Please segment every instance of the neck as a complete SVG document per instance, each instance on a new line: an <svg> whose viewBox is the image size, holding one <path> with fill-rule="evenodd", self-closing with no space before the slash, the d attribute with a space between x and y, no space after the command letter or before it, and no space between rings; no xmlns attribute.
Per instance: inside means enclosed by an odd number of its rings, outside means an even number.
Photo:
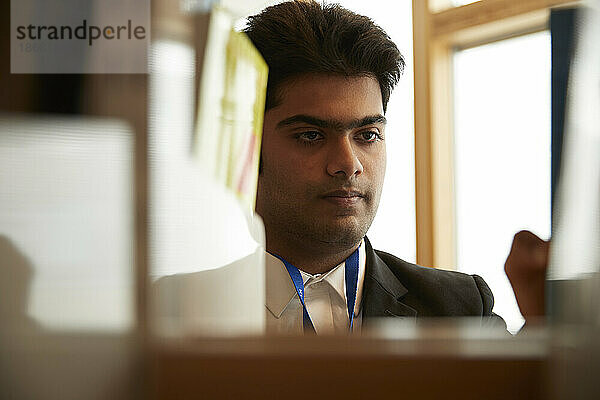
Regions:
<svg viewBox="0 0 600 400"><path fill-rule="evenodd" d="M310 274L321 274L329 271L347 259L360 245L360 241L352 246L344 246L333 244L328 244L322 249L316 249L310 246L301 246L302 248L286 246L282 243L271 242L267 236L266 248L268 252L279 255L299 269Z"/></svg>

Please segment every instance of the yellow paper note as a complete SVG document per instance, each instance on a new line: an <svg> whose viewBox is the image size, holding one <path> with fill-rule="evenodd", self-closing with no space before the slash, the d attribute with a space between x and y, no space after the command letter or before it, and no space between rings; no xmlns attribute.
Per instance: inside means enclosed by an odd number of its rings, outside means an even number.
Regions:
<svg viewBox="0 0 600 400"><path fill-rule="evenodd" d="M205 55L199 100L198 118L195 145L195 152L203 166L203 170L236 194L245 207L253 210L256 193L268 70L266 63L246 35L233 29L233 18L222 8L214 8L212 12Z"/></svg>

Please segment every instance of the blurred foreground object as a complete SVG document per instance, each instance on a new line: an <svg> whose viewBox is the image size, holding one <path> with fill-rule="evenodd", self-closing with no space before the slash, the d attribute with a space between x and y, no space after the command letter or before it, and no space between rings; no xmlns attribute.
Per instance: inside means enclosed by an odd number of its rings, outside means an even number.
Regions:
<svg viewBox="0 0 600 400"><path fill-rule="evenodd" d="M549 392L546 377L548 344L546 332L533 329L526 335L512 336L504 330L481 326L481 318L452 320L445 318L439 321L382 318L361 336L280 336L230 339L214 338L200 340L158 341L154 343L155 356L152 371L157 399L191 398L200 392L204 398L285 399L306 399L306 391L296 390L316 376L327 376L327 384L311 386L311 399L380 399L402 397L420 399L547 399Z"/></svg>
<svg viewBox="0 0 600 400"><path fill-rule="evenodd" d="M576 33L576 50L571 66L567 103L567 111L560 177L556 194L556 202L554 210L554 223L548 273L548 315L555 324L570 323L600 326L600 189L600 103L600 0L586 1L579 14Z"/></svg>
<svg viewBox="0 0 600 400"><path fill-rule="evenodd" d="M150 129L152 194L150 207L151 223L151 274L154 281L150 295L153 334L174 337L256 335L263 333L265 324L264 229L261 219L254 212L268 67L245 34L233 30L234 14L216 4L209 15L197 15L203 19L197 28L206 28L206 34L196 34L192 47L161 38L155 42L151 72L151 125ZM195 110L194 105L193 83L196 78L201 82ZM202 58L200 74L195 75L194 60Z"/></svg>
<svg viewBox="0 0 600 400"><path fill-rule="evenodd" d="M139 344L134 303L133 238L133 132L131 126L121 119L82 116L17 113L0 113L0 399L86 399L133 398L138 392L137 368Z"/></svg>
<svg viewBox="0 0 600 400"><path fill-rule="evenodd" d="M553 230L546 289L547 313L556 347L551 359L552 399L598 399L600 394L600 382L596 374L600 367L600 345L597 340L600 330L600 111L600 0L583 1L584 7L579 8L575 25L575 52L571 65L567 96L567 108L560 174L553 212Z"/></svg>
<svg viewBox="0 0 600 400"><path fill-rule="evenodd" d="M216 5L212 10L209 24L208 35L202 70L201 88L198 98L198 110L195 143L195 152L202 167L202 173L210 175L235 193L249 210L253 211L257 185L268 70L267 65L258 51L244 33L236 32L233 27L234 21L233 14Z"/></svg>

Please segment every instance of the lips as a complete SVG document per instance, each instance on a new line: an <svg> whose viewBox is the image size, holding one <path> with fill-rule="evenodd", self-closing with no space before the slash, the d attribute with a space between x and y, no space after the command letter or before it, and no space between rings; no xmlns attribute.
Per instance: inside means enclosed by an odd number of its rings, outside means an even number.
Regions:
<svg viewBox="0 0 600 400"><path fill-rule="evenodd" d="M322 197L323 199L338 206L346 207L350 207L355 205L364 199L365 196L360 192L356 190L335 190L325 193Z"/></svg>
<svg viewBox="0 0 600 400"><path fill-rule="evenodd" d="M336 190L328 192L322 196L325 197L339 197L343 198L360 197L364 197L364 195L360 192L356 190Z"/></svg>

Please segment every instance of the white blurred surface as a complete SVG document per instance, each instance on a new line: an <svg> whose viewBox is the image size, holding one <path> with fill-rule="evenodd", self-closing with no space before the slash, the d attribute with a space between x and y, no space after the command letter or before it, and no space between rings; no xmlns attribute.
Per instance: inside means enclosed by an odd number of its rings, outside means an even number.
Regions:
<svg viewBox="0 0 600 400"><path fill-rule="evenodd" d="M259 245L252 236L247 224L247 218L234 195L213 180L192 155L192 140L194 117L194 62L192 49L184 44L172 41L155 41L152 53L150 103L150 135L149 139L150 177L150 235L151 275L155 277L179 273L187 273L216 268L230 263L253 253Z"/></svg>
<svg viewBox="0 0 600 400"><path fill-rule="evenodd" d="M192 140L195 111L194 106L194 56L192 48L184 44L172 41L161 40L154 43L151 63L149 156L150 161L150 275L154 278L152 303L156 312L155 328L163 335L216 335L261 334L264 329L264 228L258 216L246 214L235 196L222 185L214 181L210 174L192 154Z"/></svg>
<svg viewBox="0 0 600 400"><path fill-rule="evenodd" d="M600 214L600 112L600 0L585 1L586 9L579 13L575 33L577 45L571 65L561 169L554 212L554 227L548 274L549 314L554 323L573 323L600 326Z"/></svg>
<svg viewBox="0 0 600 400"><path fill-rule="evenodd" d="M578 43L571 69L568 97L560 181L557 193L556 222L555 240L551 252L552 258L549 273L549 279L580 279L600 271L600 102L600 1L587 1L588 8L579 19Z"/></svg>
<svg viewBox="0 0 600 400"><path fill-rule="evenodd" d="M11 310L14 313L24 312L43 327L58 330L126 331L133 327L135 319L133 308L133 172L132 133L127 125L117 120L61 116L6 115L0 115L0 234L2 241L2 265L0 281L13 290L17 284L22 293L12 292L11 297L25 296L18 304L24 310ZM8 291L4 290L0 296L5 303Z"/></svg>

